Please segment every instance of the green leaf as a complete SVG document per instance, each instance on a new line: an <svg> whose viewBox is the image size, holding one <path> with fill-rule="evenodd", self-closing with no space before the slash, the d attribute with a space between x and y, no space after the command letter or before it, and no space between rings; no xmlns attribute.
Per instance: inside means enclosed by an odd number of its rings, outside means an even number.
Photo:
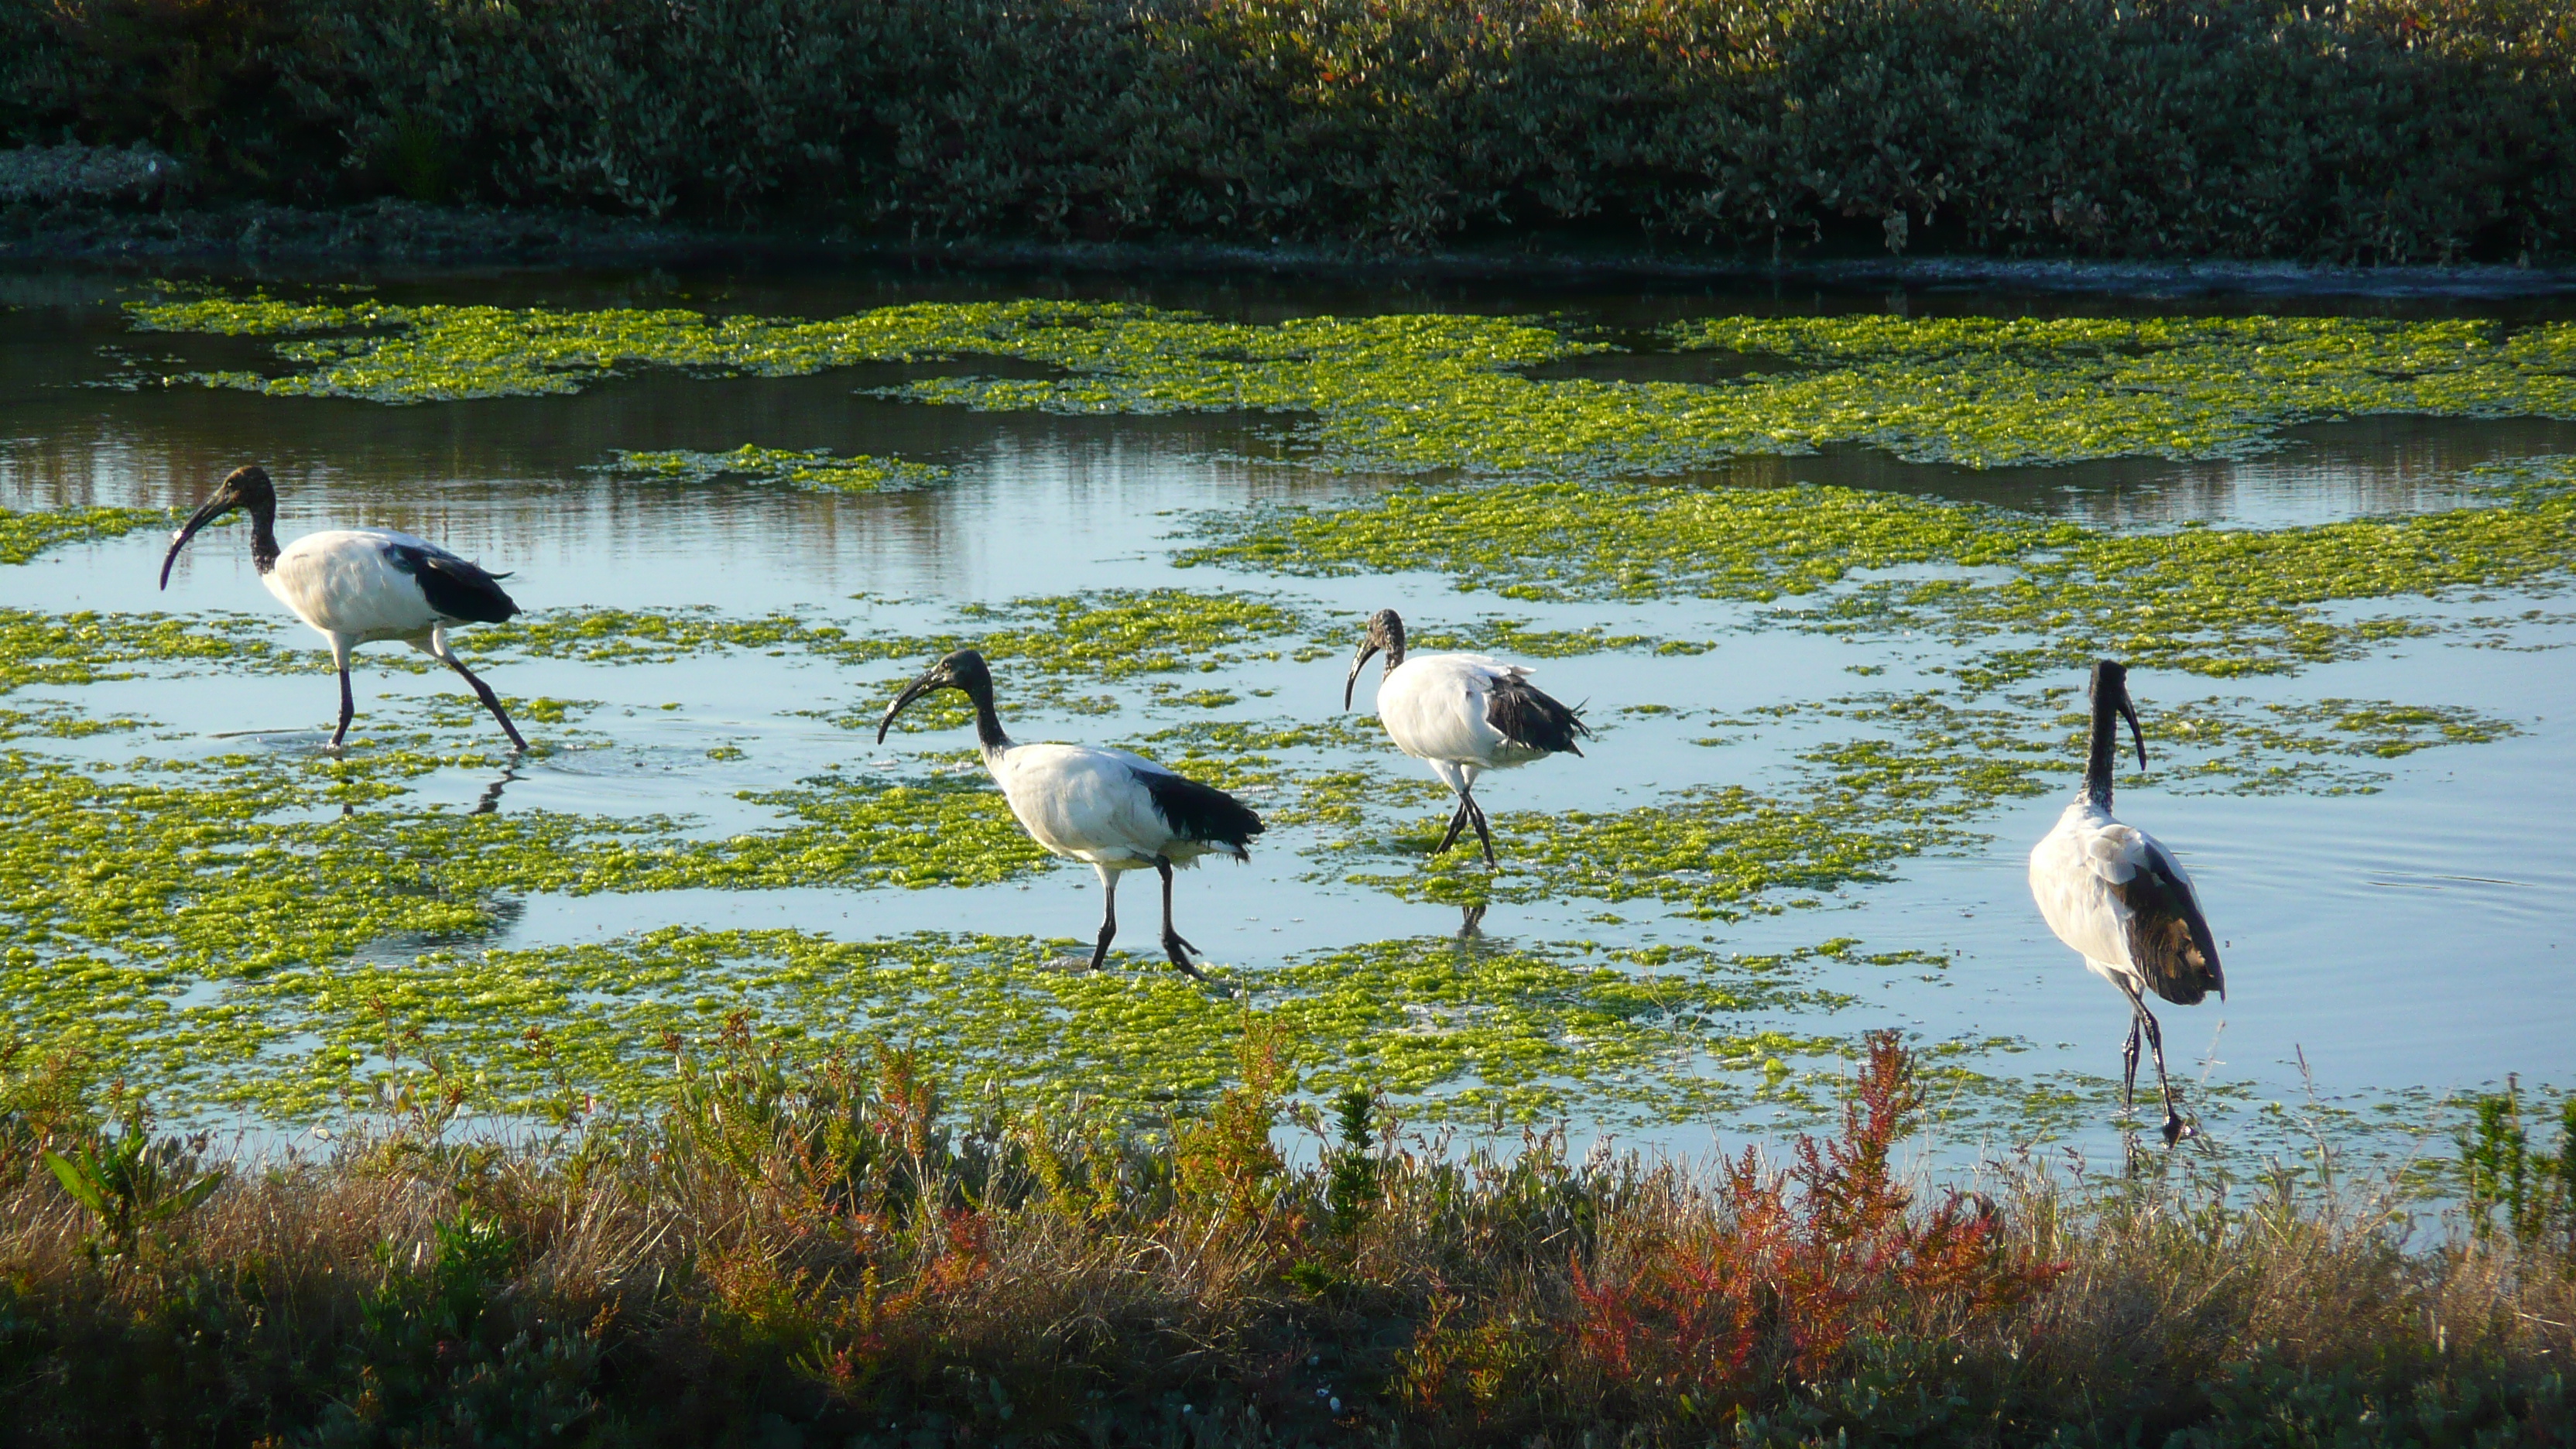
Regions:
<svg viewBox="0 0 2576 1449"><path fill-rule="evenodd" d="M56 1152L45 1151L41 1158L67 1193L97 1215L104 1217L107 1211L105 1199L95 1178L95 1169L84 1161L78 1164Z"/></svg>

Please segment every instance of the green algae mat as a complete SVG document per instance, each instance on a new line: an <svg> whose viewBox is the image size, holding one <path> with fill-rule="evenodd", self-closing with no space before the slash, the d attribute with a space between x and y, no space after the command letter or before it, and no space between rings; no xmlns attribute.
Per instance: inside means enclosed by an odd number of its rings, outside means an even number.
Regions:
<svg viewBox="0 0 2576 1449"><path fill-rule="evenodd" d="M449 306L316 305L207 296L132 305L140 329L274 337L280 371L194 374L185 381L281 396L347 397L394 403L575 392L622 369L662 366L709 375L787 376L864 363L992 356L1058 369L1054 379L936 378L892 390L901 396L984 409L1133 414L1246 410L1305 415L1292 434L1309 457L1328 466L1588 476L1678 472L1740 454L1800 452L1838 441L1874 444L1907 459L1991 466L2144 455L2181 459L2239 456L2269 448L2289 423L2380 415L2576 418L2576 325L2278 317L2060 321L1867 317L1720 319L1670 328L1670 347L1736 353L1756 364L1728 385L1529 379L1520 370L1611 346L1529 320L1450 315L1299 319L1261 326L1125 305L1036 302L897 306L824 321L711 316L681 310L572 312Z"/></svg>
<svg viewBox="0 0 2576 1449"><path fill-rule="evenodd" d="M83 691L259 671L325 690L307 640L264 617L0 611L0 761L8 1027L20 1040L78 1053L174 1110L310 1121L367 1100L390 1055L447 1059L493 1112L631 1103L668 1059L661 1042L743 1018L811 1053L908 1043L968 1098L1188 1105L1217 1086L1250 1012L1279 1019L1306 1089L1376 1086L1418 1116L1677 1123L1811 1108L1882 976L1955 977L1959 960L1850 933L1832 912L1930 855L1985 848L1998 807L2068 789L2077 765L2082 665L2108 653L2163 678L2148 724L2161 785L2216 795L2343 796L2381 790L2415 753L2511 738L2524 723L2456 703L2230 692L2419 641L2503 641L2576 564L2576 462L2546 458L2455 477L2458 508L2296 527L2113 530L1977 505L1827 486L1708 488L1672 476L1730 457L1853 443L1975 467L2135 456L2234 458L2274 447L2287 424L2377 415L2576 417L2576 328L2342 318L1998 319L1723 318L1667 328L1661 347L1735 354L1735 374L1711 385L1535 380L1530 368L1615 344L1550 319L1394 315L1250 324L1110 303L913 304L823 320L288 300L171 291L127 309L136 328L259 339L272 366L170 377L168 385L394 404L574 393L624 371L780 377L869 362L1006 358L1046 376L941 376L884 390L920 406L1144 415L1191 411L1270 415L1291 463L1412 481L1180 519L1160 554L1188 582L951 604L919 628L887 629L844 601L751 616L702 609L556 608L461 637L504 687L551 664L633 672L732 661L818 680L805 719L850 732L841 765L675 808L469 811L421 803L429 779L504 768L464 697L374 707L347 758L200 743L132 699L91 709ZM876 750L876 712L921 663L967 645L993 658L1022 735L1122 743L1256 800L1307 886L1344 900L1571 906L1567 927L1504 941L1417 935L1226 959L1207 988L1149 966L1089 977L1054 966L1095 905L1066 896L1063 937L711 926L684 904L714 892L793 895L1010 890L1052 872L959 746L954 695L905 716L899 749ZM1446 797L1339 703L1273 698L1271 670L1348 655L1356 625L1339 580L1430 579L1416 641L1542 658L1694 662L1754 634L1931 658L1928 688L1854 687L1739 711L1605 700L1595 725L1707 760L1642 797L1549 811L1491 802L1504 867L1429 855ZM917 459L746 444L731 451L614 451L603 473L689 485L728 479L858 495L950 485L957 470ZM2027 1121L2095 1106L2012 1071L2009 1034L1936 1043L1963 1119ZM591 700L513 697L545 760L620 749L617 718ZM165 522L155 511L0 516L0 562ZM516 911L543 900L615 900L620 927L572 943L521 944ZM1579 623L1571 605L1663 609L1660 630ZM1805 943L1754 950L1728 930L1785 920Z"/></svg>

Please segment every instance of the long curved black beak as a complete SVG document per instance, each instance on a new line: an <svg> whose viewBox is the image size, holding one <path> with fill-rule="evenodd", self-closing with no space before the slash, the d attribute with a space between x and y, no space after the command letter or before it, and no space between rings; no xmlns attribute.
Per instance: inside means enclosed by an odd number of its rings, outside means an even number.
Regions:
<svg viewBox="0 0 2576 1449"><path fill-rule="evenodd" d="M1360 648L1352 662L1346 677L1344 710L1350 709L1355 692L1356 681L1367 662L1379 652L1380 645L1372 639L1364 639Z"/></svg>
<svg viewBox="0 0 2576 1449"><path fill-rule="evenodd" d="M2126 719L2131 730L2142 774L2148 770L2148 760L2138 716L2124 688L2122 688L2115 702L2120 714Z"/></svg>
<svg viewBox="0 0 2576 1449"><path fill-rule="evenodd" d="M160 571L159 587L164 590L178 554L199 530L241 505L229 499L217 498L201 506L174 535Z"/></svg>
<svg viewBox="0 0 2576 1449"><path fill-rule="evenodd" d="M935 667L908 685L891 704L881 719L876 742L883 744L894 719L914 700L947 685L950 681Z"/></svg>

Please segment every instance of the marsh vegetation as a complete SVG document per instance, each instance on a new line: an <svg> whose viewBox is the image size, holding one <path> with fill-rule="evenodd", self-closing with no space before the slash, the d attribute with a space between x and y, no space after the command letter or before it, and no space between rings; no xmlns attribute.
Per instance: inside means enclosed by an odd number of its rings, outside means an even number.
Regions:
<svg viewBox="0 0 2576 1449"><path fill-rule="evenodd" d="M29 1436L377 1442L1429 1439L1569 1443L1607 1417L1649 1442L2125 1438L2131 1425L2250 1444L2334 1431L2500 1443L2565 1433L2566 1153L2554 1133L2568 1038L2552 908L2570 877L2513 847L2562 808L2576 411L2569 323L2520 311L2289 317L1976 301L1901 315L1681 297L1645 306L1083 292L1060 283L533 277L185 286L34 274L13 281L0 542L0 870L11 1158L0 1222L0 1343ZM2112 1072L2119 1003L2037 932L2018 862L2079 769L2083 664L2128 658L2156 768L2119 782L2191 864L2229 941L2228 1051L2176 1042L2204 1134L2172 1157L2129 1157ZM1141 952L1092 975L1048 966L1096 917L980 778L954 696L925 697L876 745L885 704L934 657L970 647L992 662L1022 733L1123 744L1254 802L1269 823L1249 866L1184 879L1207 986ZM536 745L509 758L470 698L386 652L345 755L315 749L325 671L259 600L230 529L208 528L158 596L159 528L250 454L313 519L413 524L504 570L528 614L458 636ZM1487 800L1501 864L1429 854L1448 803L1341 694L1356 621L1393 599L1418 645L1521 657L1596 730L1583 758L1501 780Z"/></svg>

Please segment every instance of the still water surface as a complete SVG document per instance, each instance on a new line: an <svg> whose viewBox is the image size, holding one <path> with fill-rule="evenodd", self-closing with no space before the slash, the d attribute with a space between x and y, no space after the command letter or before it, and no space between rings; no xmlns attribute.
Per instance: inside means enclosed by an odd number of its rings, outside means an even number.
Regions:
<svg viewBox="0 0 2576 1449"><path fill-rule="evenodd" d="M1171 566L1172 534L1193 511L1368 493L1391 480L1278 467L1264 418L992 415L857 395L929 369L867 368L789 379L614 378L576 396L402 406L115 384L254 358L255 342L132 334L117 309L133 278L22 271L1 285L0 504L193 505L235 464L264 461L282 490L281 536L360 522L416 530L506 572L523 607L790 609L881 629L929 626L948 604L1111 587L1259 588L1351 621L1390 604L1420 622L1504 612L1552 629L1591 626L1718 641L1695 658L1606 653L1545 662L1541 684L1592 706L1603 736L1589 754L1495 777L1483 794L1492 807L1557 810L1637 804L1691 781L1758 778L1807 736L1788 726L1702 747L1708 715L1825 698L1866 688L1932 687L1944 652L1913 639L1831 639L1758 628L1742 607L1701 600L1544 607L1460 592L1435 575L1318 581L1242 578ZM2260 1102L2303 1100L2301 1060L2326 1099L2405 1105L2503 1077L2576 1083L2576 865L2561 842L2575 813L2576 628L2561 616L2514 630L2518 652L2429 637L2279 679L2136 679L2141 707L2219 692L2266 702L2346 697L2476 707L2520 726L2514 738L2405 756L2377 794L2251 798L2124 789L2120 809L2184 855L2225 949L2231 998L2163 1013L2177 1076L2242 1089L2212 1137L2256 1138ZM1865 998L1827 1029L1897 1024L1924 1041L1997 1041L1974 1064L2035 1083L2080 1073L2095 1105L2076 1146L2113 1151L2108 1078L2127 1022L2119 1000L2047 933L2028 900L2022 858L2062 805L2054 797L1997 806L1982 849L1910 859L1890 883L1846 888L1820 909L1711 925L1646 902L1497 905L1482 926L1489 940L1713 943L1729 950L1793 949L1836 934L1950 957L1942 971L1828 965L1824 985ZM874 742L815 715L881 709L901 668L855 669L749 651L646 667L527 662L492 671L503 692L606 701L588 723L615 743L526 762L507 780L450 771L413 799L516 809L688 813L718 832L769 820L736 792L783 786L824 768L963 746L964 732ZM2303 427L2281 451L2239 463L2136 461L1986 471L1908 464L1867 448L1745 461L1697 479L1709 486L1817 482L1990 502L2125 529L2200 521L2269 527L2454 505L2466 465L2576 450L2576 423L2385 420ZM1191 283L1151 289L1050 278L534 274L399 279L370 288L387 299L666 306L822 315L917 298L1106 294L1260 320L1320 311L1548 311L1625 335L1673 318L1733 311L1887 307L1889 297L1547 294ZM852 938L940 928L1087 939L1098 907L1090 872L1065 865L1027 882L971 889L667 893L529 898L492 945L574 943L669 924L803 927ZM1300 860L1311 830L1267 835L1250 865L1183 876L1180 927L1221 962L1243 964L1366 941L1453 933L1458 913L1330 880ZM66 548L0 573L0 604L56 609L274 612L234 534L219 530L185 556L166 595L153 591L159 536ZM954 483L921 492L844 497L751 485L637 483L591 471L611 449L729 449L744 443L897 456L954 468ZM328 721L333 691L319 653L309 677L190 675L55 691L86 710L143 712L209 750L235 731L309 731ZM1314 719L1338 708L1346 654L1228 672L1240 703L1188 718ZM1129 741L1169 721L1134 696L1115 717L1029 719L1020 736ZM444 680L373 670L360 674L361 721L413 709ZM2058 305L2025 297L1896 297L1912 307L2005 313ZM2506 616L2548 600L2400 606ZM1649 1130L1644 1139L1692 1150L1710 1128ZM2011 1131L1987 1125L1960 1152L2009 1147ZM1700 364L1625 358L1631 376ZM1638 703L1673 705L1682 716L1621 716Z"/></svg>

